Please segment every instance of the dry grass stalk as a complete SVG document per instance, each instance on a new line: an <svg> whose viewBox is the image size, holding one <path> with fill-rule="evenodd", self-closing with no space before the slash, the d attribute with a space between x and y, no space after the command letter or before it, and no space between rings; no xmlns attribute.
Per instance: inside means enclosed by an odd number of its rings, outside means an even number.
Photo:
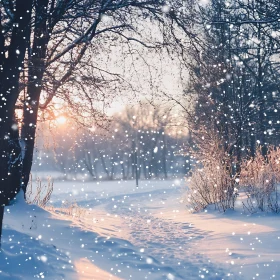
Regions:
<svg viewBox="0 0 280 280"><path fill-rule="evenodd" d="M49 176L46 184L42 183L41 179L38 176L36 179L36 187L34 188L33 186L32 175L30 175L30 178L26 193L26 199L27 203L37 205L41 207L45 207L49 200L53 191L53 182L51 178Z"/></svg>

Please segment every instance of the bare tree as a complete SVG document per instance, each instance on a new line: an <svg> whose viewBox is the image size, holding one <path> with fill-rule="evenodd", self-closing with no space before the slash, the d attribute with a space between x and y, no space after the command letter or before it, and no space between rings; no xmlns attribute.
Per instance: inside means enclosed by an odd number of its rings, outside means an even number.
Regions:
<svg viewBox="0 0 280 280"><path fill-rule="evenodd" d="M0 74L1 84L0 89L1 99L0 103L1 179L1 186L0 205L7 205L21 187L25 191L29 179L29 175L32 164L36 127L40 109L46 109L56 95L66 100L77 120L80 121L79 115L86 119L93 117L102 120L102 115L95 108L93 91L89 92L88 88L97 89L104 80L104 75L111 72L96 67L90 62L95 53L102 52L103 43L108 42L120 44L124 41L131 44L138 43L150 48L157 48L161 46L172 46L171 38L175 36L178 25L187 33L188 19L178 16L187 12L188 5L185 1L177 0L167 9L161 9L166 6L165 1L151 0L126 0L122 1L108 0L3 0L0 4ZM161 36L154 40L143 37L146 33L144 27L156 22ZM71 85L81 88L83 95L77 96L67 88ZM16 119L16 109L22 109L22 119L19 124ZM2 222L3 206L0 207L0 219ZM82 69L85 65L89 65L83 73ZM84 108L81 114L80 105ZM81 73L81 79L76 77Z"/></svg>
<svg viewBox="0 0 280 280"><path fill-rule="evenodd" d="M276 107L279 102L279 46L277 42L279 35L276 31L279 26L279 22L269 20L278 16L272 11L277 3L272 1L263 6L263 1L250 1L246 2L236 1L227 2L216 0L210 0L207 6L200 7L200 22L196 23L196 28L201 30L201 44L192 49L189 60L189 85L184 94L191 100L193 106L185 106L189 127L192 132L195 142L200 143L202 139L207 139L209 130L216 134L224 146L224 150L232 157L232 161L236 166L235 172L240 173L240 164L243 158L249 155L254 156L258 144L262 145L263 156L265 155L267 145L275 142L275 137L279 134L280 128L278 123L279 113Z"/></svg>
<svg viewBox="0 0 280 280"><path fill-rule="evenodd" d="M179 151L181 143L184 139L183 134L179 142L177 138L177 143L173 146L174 148L173 152L168 152L175 140L173 135L169 135L174 129L173 125L176 118L175 114L176 108L170 107L163 103L152 104L147 102L143 102L136 107L128 107L122 112L120 116L116 116L115 126L118 128L118 133L116 133L116 139L120 135L127 135L126 143L132 155L134 154L134 142L136 145L138 160L138 166L139 178L142 172L144 178L158 177L162 174L166 179L168 175L167 162L171 158L167 155L173 154ZM135 174L135 163L132 159L132 174ZM180 130L178 126L176 130Z"/></svg>

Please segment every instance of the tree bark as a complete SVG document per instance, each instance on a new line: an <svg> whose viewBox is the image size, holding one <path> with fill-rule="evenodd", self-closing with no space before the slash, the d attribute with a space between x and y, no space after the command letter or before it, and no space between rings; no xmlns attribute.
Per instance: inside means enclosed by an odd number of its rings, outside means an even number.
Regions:
<svg viewBox="0 0 280 280"><path fill-rule="evenodd" d="M45 8L48 4L48 0L39 0L36 6L35 29L31 54L29 54L29 65L27 94L28 98L28 106L25 106L23 116L22 137L25 143L25 149L24 154L22 175L23 177L23 184L22 186L25 193L29 179L29 176L33 161L33 153L35 142L36 129L40 95L42 90L42 81L45 69L45 61L48 44L50 37L49 32L51 32L47 25L47 16L45 13Z"/></svg>

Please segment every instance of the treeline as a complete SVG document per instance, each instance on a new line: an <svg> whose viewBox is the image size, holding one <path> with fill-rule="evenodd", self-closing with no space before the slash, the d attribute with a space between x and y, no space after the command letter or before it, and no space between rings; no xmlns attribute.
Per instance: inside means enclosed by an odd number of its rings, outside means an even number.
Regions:
<svg viewBox="0 0 280 280"><path fill-rule="evenodd" d="M186 110L189 127L192 133L190 150L199 163L193 171L189 179L186 203L190 207L190 211L199 211L211 204L223 211L235 208L237 199L242 192L247 196L242 202L244 211L252 213L259 211L280 212L278 186L280 181L279 177L280 111L280 83L279 60L280 48L280 2L273 0L266 1L258 0L241 1L237 0L224 1L220 0L211 0L205 5L200 7L193 29L199 30L200 43L190 52L189 65L190 81L185 93L192 105L192 110Z"/></svg>
<svg viewBox="0 0 280 280"><path fill-rule="evenodd" d="M89 179L102 179L106 180L121 179L134 179L136 176L136 169L139 178L145 179L158 178L167 178L177 176L182 176L188 172L191 163L189 156L181 152L183 147L188 139L186 132L181 130L183 125L178 124L178 117L172 110L162 106L153 106L147 103L131 108L128 107L120 113L114 115L110 124L106 130L100 128L90 129L84 128L77 129L74 124L57 125L55 129L50 129L49 135L41 136L45 145L40 145L40 133L38 136L38 147L35 156L35 170L53 169L61 172L66 175L76 176L80 174L87 174ZM46 131L46 129L39 129L39 131Z"/></svg>
<svg viewBox="0 0 280 280"><path fill-rule="evenodd" d="M194 106L187 116L193 138L200 150L206 152L210 149L206 146L218 140L222 143L223 148L231 157L235 157L239 163L244 157L255 156L257 147L261 145L263 156L267 153L268 145L279 145L280 141L280 100L279 87L280 75L279 71L280 35L280 24L279 20L280 6L279 1L264 1L258 0L242 1L234 0L230 1L210 0L207 5L201 6L197 14L197 20L193 28L199 30L200 44L190 50L189 67L190 80L185 95L192 100Z"/></svg>

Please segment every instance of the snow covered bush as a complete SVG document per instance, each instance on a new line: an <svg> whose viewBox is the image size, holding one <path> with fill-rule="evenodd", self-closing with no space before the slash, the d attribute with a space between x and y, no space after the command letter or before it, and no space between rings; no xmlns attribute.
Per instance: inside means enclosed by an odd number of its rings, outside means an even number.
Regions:
<svg viewBox="0 0 280 280"><path fill-rule="evenodd" d="M186 199L186 203L192 212L203 210L209 205L213 205L220 210L225 211L228 209L234 209L235 203L239 191L245 192L246 198L242 203L245 210L251 213L259 211L272 212L279 213L280 211L278 188L280 181L280 148L271 146L268 147L266 156L263 156L261 146L257 150L254 158L246 159L240 164L240 173L233 175L232 167L234 164L228 155L222 149L212 150L211 157L206 156L207 160L201 161L201 168L196 168L188 179L188 189Z"/></svg>
<svg viewBox="0 0 280 280"><path fill-rule="evenodd" d="M215 208L225 212L228 209L233 209L237 195L237 183L233 174L233 165L232 158L223 145L221 140L217 139L214 134L208 134L207 144L203 141L197 145L198 151L193 151L193 154L197 161L197 167L189 174L191 175L188 179L188 188L186 198L186 203L191 212L199 211L204 209L209 205L215 205Z"/></svg>
<svg viewBox="0 0 280 280"><path fill-rule="evenodd" d="M39 206L41 207L45 207L48 202L53 191L53 182L51 178L49 176L46 183L42 183L42 180L39 178L36 179L36 185L34 188L32 180L32 177L31 175L30 178L26 193L26 202L30 204L34 204Z"/></svg>
<svg viewBox="0 0 280 280"><path fill-rule="evenodd" d="M235 179L231 175L227 167L223 165L216 162L209 162L208 164L204 165L202 169L198 169L194 170L191 176L188 181L188 189L186 198L186 202L191 212L199 211L205 209L209 205L215 205L215 208L225 212L228 209L233 209L234 205L237 195L237 191Z"/></svg>
<svg viewBox="0 0 280 280"><path fill-rule="evenodd" d="M231 154L229 145L225 145L224 140L219 136L214 128L208 127L208 129L201 127L199 129L193 132L195 135L195 145L189 148L192 155L196 162L196 168L190 172L187 185L186 203L191 212L199 211L204 209L209 205L215 205L215 208L225 212L228 209L233 209L237 195L237 184L234 173L234 160Z"/></svg>
<svg viewBox="0 0 280 280"><path fill-rule="evenodd" d="M280 148L271 146L268 149L267 155L265 157L262 155L261 148L258 149L254 158L247 160L243 161L241 167L240 180L240 184L244 189L247 196L247 200L243 204L244 208L250 212L255 212L259 210L264 211L280 212L278 197L278 193L277 186L280 182Z"/></svg>

